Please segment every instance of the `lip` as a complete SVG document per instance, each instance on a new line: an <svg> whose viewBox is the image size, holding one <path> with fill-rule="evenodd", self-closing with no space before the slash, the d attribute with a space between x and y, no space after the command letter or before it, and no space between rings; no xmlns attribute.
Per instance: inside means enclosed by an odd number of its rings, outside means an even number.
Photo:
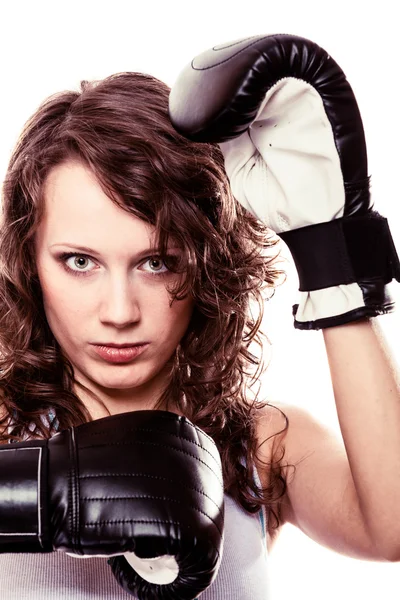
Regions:
<svg viewBox="0 0 400 600"><path fill-rule="evenodd" d="M116 343L98 342L100 343L93 343L92 345L105 347L120 348L124 348L138 346L144 345L148 343L149 342L135 342L137 343L130 342L118 344Z"/></svg>
<svg viewBox="0 0 400 600"><path fill-rule="evenodd" d="M127 346L125 345L121 346L101 345L93 344L95 352L102 358L108 362L115 363L126 363L132 361L146 349L149 343L144 343L142 344L138 344Z"/></svg>

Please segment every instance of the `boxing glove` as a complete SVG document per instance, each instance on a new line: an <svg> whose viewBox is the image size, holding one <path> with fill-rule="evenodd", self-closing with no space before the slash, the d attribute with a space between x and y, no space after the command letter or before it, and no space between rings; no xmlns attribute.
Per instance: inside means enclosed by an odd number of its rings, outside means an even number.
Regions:
<svg viewBox="0 0 400 600"><path fill-rule="evenodd" d="M194 598L210 584L215 576L220 562L223 530L223 482L219 453L211 438L185 418L165 411L137 411L100 419L61 431L48 440L34 440L0 446L0 552L50 552L59 549L75 556L115 556L122 560L124 552L140 566L140 560L160 557L172 559L177 568L174 580L166 584L149 583L131 569L129 592L142 600L157 598Z"/></svg>
<svg viewBox="0 0 400 600"><path fill-rule="evenodd" d="M278 234L289 247L299 276L299 303L293 306L294 326L299 329L316 329L333 326L393 311L394 305L386 285L394 278L400 281L400 265L387 220L374 210L371 201L364 130L356 99L343 71L327 52L312 41L293 35L260 35L217 46L197 56L182 71L171 90L169 108L171 121L178 131L196 142L219 142L225 161L225 166L233 194L244 207Z"/></svg>

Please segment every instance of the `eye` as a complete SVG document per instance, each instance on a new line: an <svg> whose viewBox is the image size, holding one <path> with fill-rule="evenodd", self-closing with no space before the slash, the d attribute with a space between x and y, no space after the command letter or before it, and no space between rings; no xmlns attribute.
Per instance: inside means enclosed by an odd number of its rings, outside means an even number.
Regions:
<svg viewBox="0 0 400 600"><path fill-rule="evenodd" d="M164 261L159 257L155 256L156 257L151 257L147 259L146 260L142 265L142 266L147 265L149 265L150 269L150 270L146 272L149 272L153 274L156 274L168 272L168 268L165 265Z"/></svg>
<svg viewBox="0 0 400 600"><path fill-rule="evenodd" d="M60 256L60 259L67 270L68 271L75 275L85 275L90 272L82 269L85 267L85 264L81 264L88 261L93 262L89 256L83 254L69 253L65 253ZM80 267L77 269L72 268L68 262L70 258L74 258L73 265Z"/></svg>
<svg viewBox="0 0 400 600"><path fill-rule="evenodd" d="M77 276L86 276L90 274L93 269L86 269L88 262L93 262L92 258L85 254L71 253L64 253L58 258L67 272ZM147 257L139 266L139 270L143 270L150 275L163 275L170 272L161 257L157 256ZM172 255L167 257L173 264L178 259ZM71 259L75 259L69 265L68 262ZM78 268L73 268L73 265Z"/></svg>

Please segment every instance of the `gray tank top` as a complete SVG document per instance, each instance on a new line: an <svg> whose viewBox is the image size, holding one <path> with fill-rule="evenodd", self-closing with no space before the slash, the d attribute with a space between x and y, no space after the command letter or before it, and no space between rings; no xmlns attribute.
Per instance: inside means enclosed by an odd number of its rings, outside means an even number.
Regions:
<svg viewBox="0 0 400 600"><path fill-rule="evenodd" d="M0 587L2 600L127 600L134 597L124 591L117 583L107 562L107 558L75 558L60 551L47 554L0 554ZM229 496L225 495L225 531L223 553L220 569L213 583L201 596L201 600L266 600L270 598L266 533L268 525L268 513L264 509L255 515L249 514Z"/></svg>

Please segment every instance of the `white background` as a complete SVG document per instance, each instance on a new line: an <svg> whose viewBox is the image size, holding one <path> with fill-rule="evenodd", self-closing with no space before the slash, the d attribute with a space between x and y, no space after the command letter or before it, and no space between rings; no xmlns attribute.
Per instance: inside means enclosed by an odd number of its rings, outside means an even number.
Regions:
<svg viewBox="0 0 400 600"><path fill-rule="evenodd" d="M400 250L399 192L398 187L400 152L398 38L396 3L385 0L379 2L288 0L279 2L226 0L138 2L76 0L67 2L24 1L11 0L0 7L0 179L3 179L10 152L24 123L46 96L65 89L77 89L81 79L101 78L115 72L128 70L148 72L172 85L180 70L192 57L211 46L238 38L265 33L289 33L307 37L323 46L343 68L356 94L363 118L368 146L373 198L377 210L388 218L395 242ZM400 563L372 563L343 557L316 544L292 526L286 525L270 559L273 599L284 600L296 597L319 600L383 597L387 600L398 600L400 596ZM292 328L291 305L296 299L297 280L293 265L288 262L289 278L267 305L264 327L273 343L272 360L264 383L265 391L273 398L303 406L340 434L321 332L298 332ZM378 318L395 355L400 360L400 320L399 313ZM394 296L400 301L399 283L392 285Z"/></svg>

